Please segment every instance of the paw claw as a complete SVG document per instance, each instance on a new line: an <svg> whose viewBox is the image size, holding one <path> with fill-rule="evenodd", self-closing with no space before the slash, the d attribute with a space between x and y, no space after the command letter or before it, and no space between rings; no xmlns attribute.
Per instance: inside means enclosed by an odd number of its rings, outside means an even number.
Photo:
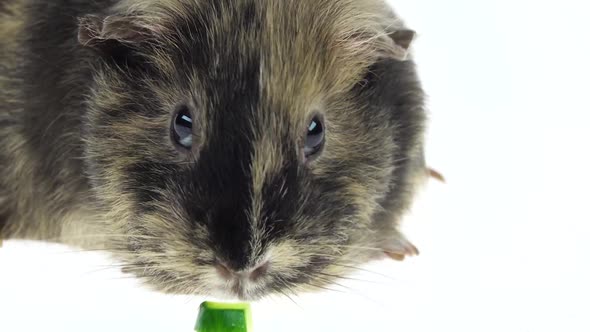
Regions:
<svg viewBox="0 0 590 332"><path fill-rule="evenodd" d="M384 249L384 253L390 258L399 261L403 261L407 257L415 256L419 255L419 250L408 240L402 235L400 235L389 248Z"/></svg>
<svg viewBox="0 0 590 332"><path fill-rule="evenodd" d="M400 254L396 253L389 252L385 252L386 255L390 258L397 261L403 261L405 259L405 255Z"/></svg>
<svg viewBox="0 0 590 332"><path fill-rule="evenodd" d="M439 182L446 183L446 180L444 176L439 172L431 168L428 168L428 175L432 178L438 180Z"/></svg>

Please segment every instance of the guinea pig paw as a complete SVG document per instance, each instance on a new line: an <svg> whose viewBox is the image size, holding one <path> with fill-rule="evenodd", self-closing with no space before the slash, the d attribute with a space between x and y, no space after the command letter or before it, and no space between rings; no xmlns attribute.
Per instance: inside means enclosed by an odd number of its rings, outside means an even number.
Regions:
<svg viewBox="0 0 590 332"><path fill-rule="evenodd" d="M429 177L434 179L442 183L446 183L446 180L444 176L439 172L431 168L428 168L428 173Z"/></svg>
<svg viewBox="0 0 590 332"><path fill-rule="evenodd" d="M406 256L415 256L419 255L418 249L408 240L404 236L400 234L399 236L395 238L393 242L389 244L385 249L384 247L384 253L390 258L399 261L403 261Z"/></svg>

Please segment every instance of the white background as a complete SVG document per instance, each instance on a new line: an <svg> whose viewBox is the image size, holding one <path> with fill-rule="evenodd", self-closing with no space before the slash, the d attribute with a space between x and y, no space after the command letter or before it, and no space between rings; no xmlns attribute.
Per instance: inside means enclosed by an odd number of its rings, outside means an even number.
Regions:
<svg viewBox="0 0 590 332"><path fill-rule="evenodd" d="M281 297L253 304L255 331L590 331L590 219L588 210L590 122L588 95L590 71L588 7L583 0L540 1L398 0L391 4L420 35L413 48L429 99L431 117L426 154L431 165L445 174L449 182L445 185L432 182L420 197L404 228L423 254L404 262L384 262L367 266L367 271L356 276L364 281L347 282L337 291L292 298L297 304ZM192 331L201 298L171 297L145 291L130 279L123 279L114 269L102 268L110 263L96 254L75 253L69 248L19 242L6 242L0 252L0 331Z"/></svg>

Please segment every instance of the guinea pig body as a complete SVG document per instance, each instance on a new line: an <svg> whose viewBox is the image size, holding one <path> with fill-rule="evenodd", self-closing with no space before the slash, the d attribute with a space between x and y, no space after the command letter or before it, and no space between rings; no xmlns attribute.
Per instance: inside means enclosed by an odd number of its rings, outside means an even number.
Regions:
<svg viewBox="0 0 590 332"><path fill-rule="evenodd" d="M11 0L0 4L0 230L3 238L26 238L107 250L126 265L126 270L162 292L208 294L253 299L270 294L320 289L368 260L389 256L400 259L417 251L399 230L399 222L427 172L423 161L422 142L425 120L422 89L407 50L413 35L381 0L183 0L57 1Z"/></svg>

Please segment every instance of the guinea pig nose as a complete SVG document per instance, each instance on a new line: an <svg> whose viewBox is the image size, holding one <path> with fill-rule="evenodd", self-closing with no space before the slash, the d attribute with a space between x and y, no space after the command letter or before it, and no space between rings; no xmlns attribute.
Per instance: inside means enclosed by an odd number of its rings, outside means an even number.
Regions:
<svg viewBox="0 0 590 332"><path fill-rule="evenodd" d="M256 281L267 273L270 265L268 260L266 260L254 267L251 271L249 277L252 281Z"/></svg>
<svg viewBox="0 0 590 332"><path fill-rule="evenodd" d="M214 266L220 276L226 280L230 280L235 278L242 279L249 279L252 281L256 281L266 274L269 268L269 261L264 261L252 268L237 271L231 268L226 264L222 262L217 261Z"/></svg>
<svg viewBox="0 0 590 332"><path fill-rule="evenodd" d="M221 262L217 262L215 265L215 268L220 275L225 279L231 279L234 274L233 270L231 269L225 264Z"/></svg>

